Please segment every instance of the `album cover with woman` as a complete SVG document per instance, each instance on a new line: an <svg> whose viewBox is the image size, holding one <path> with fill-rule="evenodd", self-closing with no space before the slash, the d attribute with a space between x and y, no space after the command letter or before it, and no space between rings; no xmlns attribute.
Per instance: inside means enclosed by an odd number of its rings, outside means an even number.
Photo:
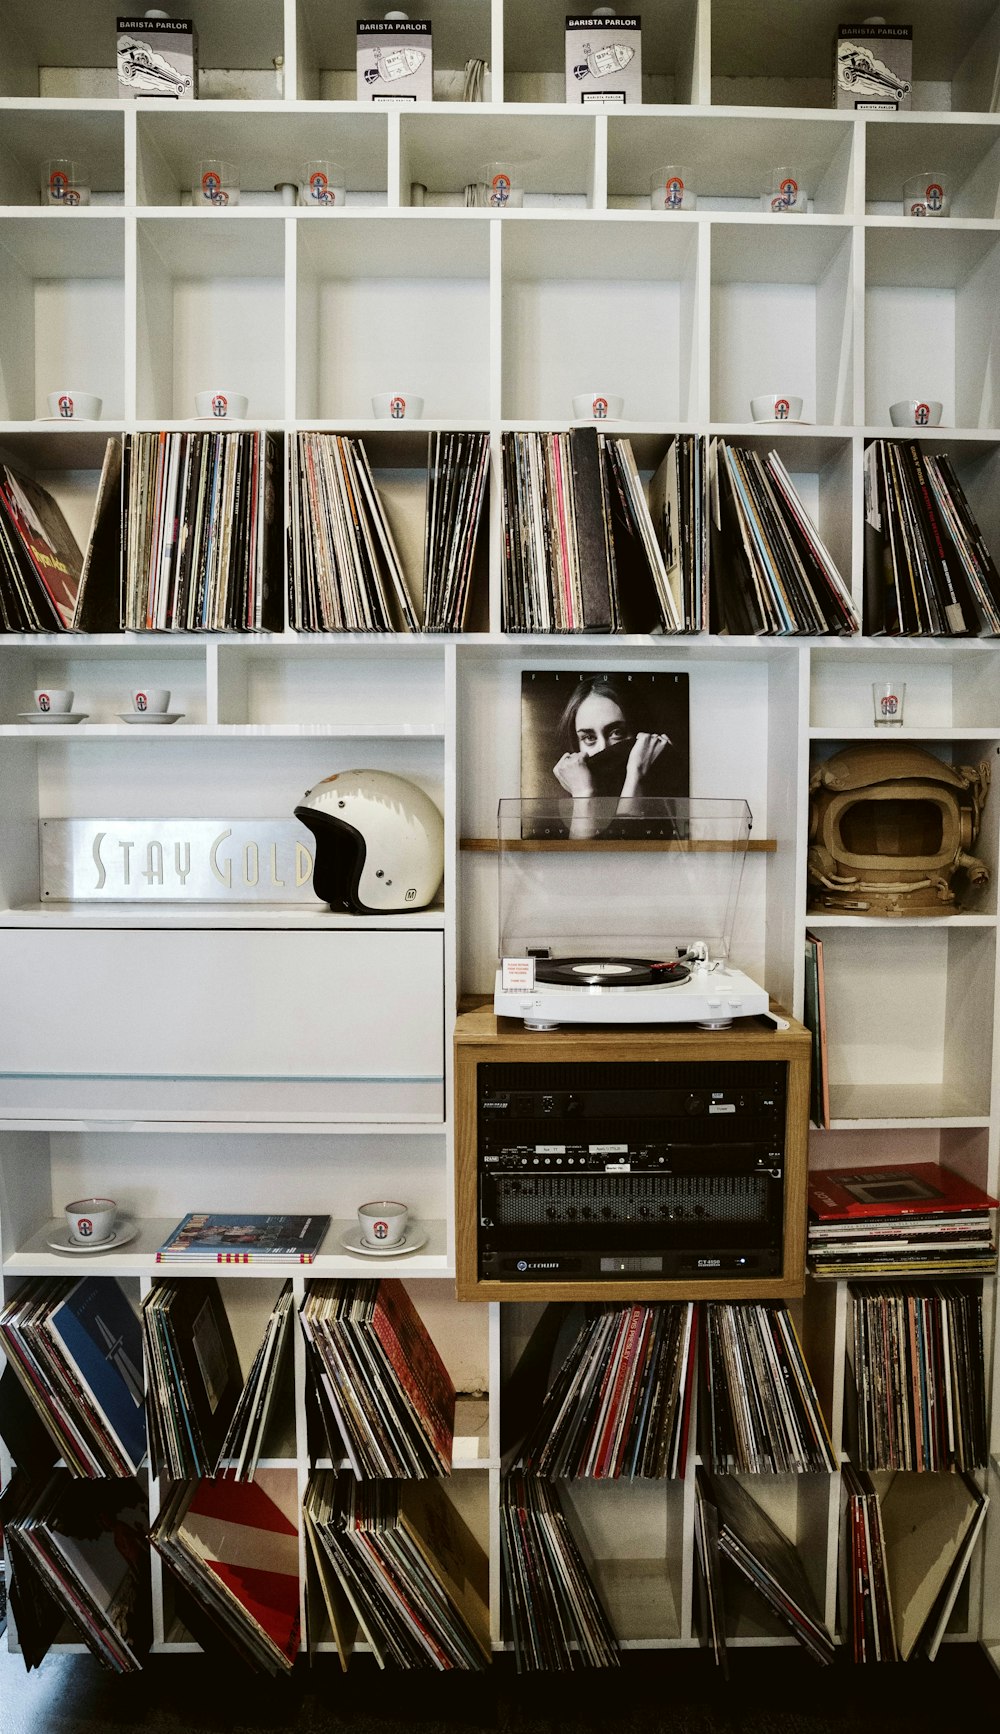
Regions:
<svg viewBox="0 0 1000 1734"><path fill-rule="evenodd" d="M521 797L539 803L523 812L524 836L565 836L582 840L595 836L668 835L671 828L667 817L642 808L643 797L687 797L690 793L688 675L676 673L548 671L522 671L521 700Z"/></svg>

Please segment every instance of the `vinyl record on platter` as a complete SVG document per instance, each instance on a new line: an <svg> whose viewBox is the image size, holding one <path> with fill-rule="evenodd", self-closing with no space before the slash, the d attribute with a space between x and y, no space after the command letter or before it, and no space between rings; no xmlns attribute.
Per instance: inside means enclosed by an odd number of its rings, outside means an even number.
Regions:
<svg viewBox="0 0 1000 1734"><path fill-rule="evenodd" d="M611 987L661 986L679 985L689 979L690 969L683 963L631 958L598 958L579 958L535 959L535 979L538 984L564 986Z"/></svg>

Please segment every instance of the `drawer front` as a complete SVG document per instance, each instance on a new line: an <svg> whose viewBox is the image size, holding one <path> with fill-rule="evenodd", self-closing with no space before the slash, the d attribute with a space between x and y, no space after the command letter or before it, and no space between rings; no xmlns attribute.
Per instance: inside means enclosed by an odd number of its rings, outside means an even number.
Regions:
<svg viewBox="0 0 1000 1734"><path fill-rule="evenodd" d="M309 931L103 930L8 930L0 934L0 1100L8 1112L45 1112L43 1100L59 1113L72 1099L88 1112L160 1113L176 1116L389 1119L443 1117L444 1026L443 934L433 931Z"/></svg>

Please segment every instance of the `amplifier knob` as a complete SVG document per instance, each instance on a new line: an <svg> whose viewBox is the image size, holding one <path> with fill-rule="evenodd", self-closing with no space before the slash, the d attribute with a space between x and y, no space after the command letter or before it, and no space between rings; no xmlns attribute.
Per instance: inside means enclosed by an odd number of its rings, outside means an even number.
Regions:
<svg viewBox="0 0 1000 1734"><path fill-rule="evenodd" d="M582 1113L584 1104L582 1099L577 1096L571 1094L567 1099L565 1106L565 1112L570 1115L578 1114Z"/></svg>
<svg viewBox="0 0 1000 1734"><path fill-rule="evenodd" d="M702 1095L692 1094L688 1096L686 1104L686 1112L691 1115L699 1114L705 1112L706 1106L706 1098Z"/></svg>
<svg viewBox="0 0 1000 1734"><path fill-rule="evenodd" d="M546 1209L546 1216L550 1219L554 1219L557 1213L555 1207L549 1205Z"/></svg>
<svg viewBox="0 0 1000 1734"><path fill-rule="evenodd" d="M576 1220L578 1212L575 1206L569 1206L567 1210L567 1216L569 1220Z"/></svg>
<svg viewBox="0 0 1000 1734"><path fill-rule="evenodd" d="M600 1212L603 1219L610 1219L614 1215L610 1206L605 1205Z"/></svg>
<svg viewBox="0 0 1000 1734"><path fill-rule="evenodd" d="M581 1214L585 1220L590 1220L593 1216L593 1212L590 1206L583 1206Z"/></svg>

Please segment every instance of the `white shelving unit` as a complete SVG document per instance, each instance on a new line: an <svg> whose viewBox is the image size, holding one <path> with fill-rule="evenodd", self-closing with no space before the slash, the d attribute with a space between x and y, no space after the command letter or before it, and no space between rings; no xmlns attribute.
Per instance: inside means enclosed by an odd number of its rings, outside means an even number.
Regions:
<svg viewBox="0 0 1000 1734"><path fill-rule="evenodd" d="M890 118L829 108L837 6L765 0L749 15L735 0L663 0L644 22L644 107L599 113L564 106L562 14L529 0L439 0L434 7L435 103L377 110L354 101L354 11L318 0L200 0L201 101L180 105L117 98L112 0L80 0L68 29L51 8L7 0L0 31L0 451L51 489L84 542L108 435L193 425L194 392L221 384L247 389L251 422L284 436L319 427L363 434L407 569L420 574L428 431L484 429L494 454L488 524L466 632L460 638L0 636L0 1280L7 1295L27 1276L76 1270L45 1244L66 1198L110 1191L144 1224L134 1244L88 1265L146 1292L164 1230L189 1208L329 1210L335 1226L311 1276L369 1273L338 1244L358 1202L374 1193L404 1196L431 1234L422 1252L379 1269L405 1277L463 1394L454 1496L490 1551L494 1642L499 1643L499 1397L536 1309L455 1304L449 1040L459 994L490 991L496 952L496 861L460 843L494 834L497 799L519 788L520 673L533 668L663 669L690 677L692 794L744 796L775 851L749 857L735 947L739 963L800 1012L806 927L825 940L834 1130L813 1137L816 1165L938 1158L994 1190L1000 1179L996 944L1000 801L992 794L980 843L992 885L960 915L916 923L808 914L805 872L810 767L846 743L872 739L870 685L884 670L908 684L904 738L960 763L993 762L1000 751L999 652L984 642L505 638L501 632L500 440L505 428L566 428L572 393L598 385L621 393L640 466L651 472L676 429L722 434L780 452L860 604L862 589L862 455L897 397L940 397L946 426L918 437L953 460L990 544L1000 551L1000 116L990 112L1000 47L997 0L914 1L914 112ZM321 776L360 764L397 770L427 788L446 815L446 867L442 907L369 925L304 905L52 905L41 896L38 823L67 817L281 819ZM693 1484L572 1487L567 1493L624 1644L693 1647ZM829 1624L836 1621L839 1488L825 1477L762 1481L758 1496L799 1543ZM841 1446L847 1293L829 1284L805 1308L810 1345ZM1000 1657L1000 1523L993 1519L952 1628ZM345 164L345 211L290 209L274 189L316 155ZM65 154L90 164L92 205L58 213L39 204L40 163ZM521 165L523 210L466 209L465 186L501 151ZM240 164L241 204L224 212L190 208L193 166L206 155ZM276 1279L248 1269L223 1273L239 1340L248 1349ZM949 177L953 215L935 223L900 216L902 181L928 166ZM41 682L72 687L88 721L65 732L18 720ZM166 730L119 723L130 683L167 685L184 720ZM668 216L649 210L649 175L663 161L688 164L698 209ZM795 163L811 197L805 217L762 215L759 193L777 163ZM69 385L104 397L101 425L45 423L47 393ZM304 1356L297 1347L295 1411L277 1459L306 1484ZM750 424L749 397L776 390L801 394L809 426ZM370 397L392 387L425 397L423 423L374 422ZM155 1566L157 1646L191 1648ZM468 59L488 61L486 103L461 101ZM747 1613L734 1619L735 1643L785 1642Z"/></svg>

